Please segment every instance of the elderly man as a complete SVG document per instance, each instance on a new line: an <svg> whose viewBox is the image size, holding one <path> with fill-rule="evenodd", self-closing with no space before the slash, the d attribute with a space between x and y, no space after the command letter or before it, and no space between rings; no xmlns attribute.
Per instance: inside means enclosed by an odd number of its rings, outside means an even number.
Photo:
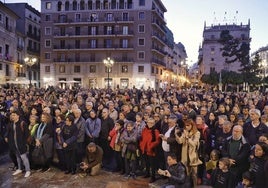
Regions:
<svg viewBox="0 0 268 188"><path fill-rule="evenodd" d="M77 142L77 164L81 163L84 154L84 150L85 146L84 147L85 139L85 126L86 122L84 118L82 116L82 111L78 108L72 110L75 118L74 123L77 127L78 131Z"/></svg>
<svg viewBox="0 0 268 188"><path fill-rule="evenodd" d="M227 139L223 146L221 153L223 157L228 157L230 160L231 168L230 166L230 171L234 174L236 175L235 180L236 185L238 182L242 180L242 173L246 171L247 170L249 166L248 159L250 152L250 146L243 135L243 129L241 126L237 125L233 127L232 136L228 138Z"/></svg>
<svg viewBox="0 0 268 188"><path fill-rule="evenodd" d="M175 128L178 128L177 123L177 117L174 115L170 115L168 119L168 129L164 134L160 134L160 138L162 139L162 147L164 151L165 161L166 161L168 153L172 153L176 154L177 157L181 156L181 149L180 145L177 144L175 136Z"/></svg>
<svg viewBox="0 0 268 188"><path fill-rule="evenodd" d="M89 143L86 149L86 157L84 160L84 162L80 163L80 167L84 172L85 170L86 174L91 174L89 175L94 176L98 174L101 168L102 159L103 155L103 151L102 148L97 145L93 142Z"/></svg>
<svg viewBox="0 0 268 188"><path fill-rule="evenodd" d="M261 114L260 110L256 109L251 109L249 112L250 117L251 121L244 124L243 128L244 130L243 136L244 134L244 136L247 140L251 146L252 148L257 142L259 137L263 134L268 134L268 127L264 124L261 121L260 123L260 118Z"/></svg>

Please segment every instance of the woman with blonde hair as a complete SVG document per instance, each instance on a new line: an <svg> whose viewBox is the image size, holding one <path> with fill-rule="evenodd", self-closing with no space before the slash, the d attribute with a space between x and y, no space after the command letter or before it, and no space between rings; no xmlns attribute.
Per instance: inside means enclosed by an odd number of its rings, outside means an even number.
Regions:
<svg viewBox="0 0 268 188"><path fill-rule="evenodd" d="M193 120L189 119L185 121L185 126L183 130L181 130L177 128L175 130L176 141L180 144L182 144L181 161L186 167L187 171L187 173L192 179L193 186L196 187L197 185L197 166L203 163L202 162L199 158L198 155L200 133L197 129L197 128Z"/></svg>

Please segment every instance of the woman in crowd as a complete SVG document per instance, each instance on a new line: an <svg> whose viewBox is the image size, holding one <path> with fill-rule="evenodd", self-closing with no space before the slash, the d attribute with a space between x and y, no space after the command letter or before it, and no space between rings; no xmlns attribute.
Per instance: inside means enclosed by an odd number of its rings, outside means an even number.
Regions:
<svg viewBox="0 0 268 188"><path fill-rule="evenodd" d="M199 142L200 136L200 132L198 131L196 126L193 120L189 119L185 121L185 127L181 133L179 129L175 130L176 135L176 139L179 144L182 144L181 160L184 165L186 166L187 170L187 174L191 177L193 182L193 186L196 187L197 183L197 169L198 165L202 164L202 161L199 159L198 154Z"/></svg>
<svg viewBox="0 0 268 188"><path fill-rule="evenodd" d="M93 110L91 110L89 116L90 117L86 120L85 129L86 135L85 137L86 145L90 143L91 142L97 143L98 137L99 139L99 135L101 128L101 121L97 116L96 112Z"/></svg>
<svg viewBox="0 0 268 188"><path fill-rule="evenodd" d="M49 170L51 161L52 161L53 151L53 132L52 119L49 113L42 113L41 116L41 122L39 125L35 135L35 145L38 147L43 147L45 159L45 164L43 165L41 165L43 173L44 172L48 170Z"/></svg>
<svg viewBox="0 0 268 188"><path fill-rule="evenodd" d="M135 129L134 128L134 124L132 121L128 121L126 124L126 128L123 133L121 140L121 141L123 145L122 152L122 156L124 157L125 161L125 176L129 178L130 177L132 177L134 179L136 179L136 171L137 147L138 144L137 139L137 133Z"/></svg>
<svg viewBox="0 0 268 188"><path fill-rule="evenodd" d="M155 128L155 121L153 118L149 118L147 122L147 126L143 129L140 142L139 144L141 151L142 154L145 160L146 168L146 173L145 178L150 177L150 168L151 170L151 178L150 183L154 182L156 180L155 175L157 169L156 168L157 163L156 156L156 150L157 146L161 143L160 136L158 135L160 135L159 131Z"/></svg>
<svg viewBox="0 0 268 188"><path fill-rule="evenodd" d="M115 124L114 128L110 131L109 136L110 143L110 147L113 149L114 153L113 157L115 158L116 166L115 172L116 171L121 171L122 175L125 171L124 166L124 162L122 156L122 145L121 140L122 134L124 130L124 123L122 120L118 120Z"/></svg>
<svg viewBox="0 0 268 188"><path fill-rule="evenodd" d="M61 131L65 125L65 116L62 114L60 114L55 117L55 121L56 121L54 126L55 130L54 136L55 142L55 148L57 153L58 161L58 168L62 170L63 171L65 171L65 162L63 149L60 135L56 132L58 129L58 127Z"/></svg>
<svg viewBox="0 0 268 188"><path fill-rule="evenodd" d="M70 173L74 175L76 172L76 147L77 147L76 143L78 132L77 126L74 123L74 116L70 114L66 118L66 122L65 120L66 125L61 128L63 129L57 128L56 132L60 135L61 139L60 144L62 145L64 153L65 163L65 170L66 168L65 174L69 174Z"/></svg>
<svg viewBox="0 0 268 188"><path fill-rule="evenodd" d="M29 160L31 167L33 167L32 158L32 153L35 147L35 144L34 137L36 134L37 129L39 125L39 121L38 123L39 117L35 115L30 115L29 122L30 122L28 128L30 132L30 138L29 136L27 142L29 146Z"/></svg>
<svg viewBox="0 0 268 188"><path fill-rule="evenodd" d="M254 184L255 182L255 187L258 188L268 187L268 168L267 170L268 164L268 146L266 143L262 142L257 142L256 146L255 144L254 154L253 158L250 159L250 165L249 172L251 173L253 180Z"/></svg>

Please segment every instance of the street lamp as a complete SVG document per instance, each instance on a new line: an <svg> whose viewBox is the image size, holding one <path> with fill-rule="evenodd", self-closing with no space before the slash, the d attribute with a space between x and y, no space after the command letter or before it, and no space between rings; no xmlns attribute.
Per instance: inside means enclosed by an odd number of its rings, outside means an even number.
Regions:
<svg viewBox="0 0 268 188"><path fill-rule="evenodd" d="M107 84L108 91L110 87L109 80L109 74L111 70L111 68L115 62L114 63L114 59L113 61L110 57L107 57L107 59L104 59L103 62L106 68L107 68L108 80L108 86Z"/></svg>
<svg viewBox="0 0 268 188"><path fill-rule="evenodd" d="M30 83L29 85L30 89L32 85L31 81L32 79L32 66L36 63L37 59L36 58L32 58L26 57L24 60L26 65L29 66L29 79Z"/></svg>

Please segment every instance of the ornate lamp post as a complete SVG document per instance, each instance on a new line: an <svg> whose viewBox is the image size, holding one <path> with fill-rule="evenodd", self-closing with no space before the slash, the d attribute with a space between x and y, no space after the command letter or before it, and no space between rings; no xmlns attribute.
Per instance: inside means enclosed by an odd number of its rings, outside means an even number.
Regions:
<svg viewBox="0 0 268 188"><path fill-rule="evenodd" d="M108 79L108 83L107 87L109 91L110 86L109 79L110 79L109 76L111 69L111 68L114 64L115 63L114 60L113 60L109 57L106 58L108 59L104 59L103 62L106 68L107 68Z"/></svg>
<svg viewBox="0 0 268 188"><path fill-rule="evenodd" d="M32 66L36 63L37 59L36 58L32 58L26 57L24 60L26 65L29 66L29 79L30 83L29 86L31 89L32 85L31 81L32 79Z"/></svg>

